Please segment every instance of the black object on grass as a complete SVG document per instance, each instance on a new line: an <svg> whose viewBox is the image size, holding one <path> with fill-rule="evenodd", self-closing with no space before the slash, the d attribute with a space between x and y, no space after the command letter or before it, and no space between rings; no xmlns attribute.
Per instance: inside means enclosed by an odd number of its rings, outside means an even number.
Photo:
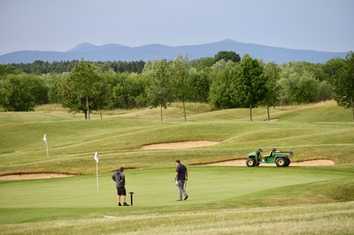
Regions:
<svg viewBox="0 0 354 235"><path fill-rule="evenodd" d="M130 201L132 207L133 205L133 196L134 192L129 192L130 196Z"/></svg>

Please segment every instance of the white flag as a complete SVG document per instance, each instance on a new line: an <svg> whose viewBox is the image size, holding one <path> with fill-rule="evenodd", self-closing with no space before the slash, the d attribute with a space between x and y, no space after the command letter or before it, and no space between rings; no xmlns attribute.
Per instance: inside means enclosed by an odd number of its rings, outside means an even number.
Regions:
<svg viewBox="0 0 354 235"><path fill-rule="evenodd" d="M44 134L43 139L44 144L48 145L46 144L48 144L47 135L48 134Z"/></svg>
<svg viewBox="0 0 354 235"><path fill-rule="evenodd" d="M97 164L98 162L99 164L99 156L98 152L95 152L94 155L94 157L93 157Z"/></svg>

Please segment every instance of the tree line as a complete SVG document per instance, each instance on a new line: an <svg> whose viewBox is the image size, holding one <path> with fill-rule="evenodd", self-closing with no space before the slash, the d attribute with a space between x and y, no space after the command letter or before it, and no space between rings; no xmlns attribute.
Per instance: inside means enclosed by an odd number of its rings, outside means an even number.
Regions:
<svg viewBox="0 0 354 235"><path fill-rule="evenodd" d="M5 69L18 73L43 74L54 73L60 73L71 72L74 67L79 63L79 60L65 61L58 61L50 62L39 60L37 60L32 63L14 63L1 66L4 68L0 69L0 75L5 71L1 71ZM115 72L130 72L141 73L144 67L145 62L141 60L139 61L104 61L90 62L96 65L107 71L111 70Z"/></svg>
<svg viewBox="0 0 354 235"><path fill-rule="evenodd" d="M270 120L269 107L279 105L308 103L332 99L336 99L339 105L352 109L354 118L354 54L349 52L345 59L339 58L330 60L324 64L316 64L305 62L292 62L281 65L263 62L246 55L241 58L237 53L229 51L221 51L214 56L190 61L182 56L172 60L161 60L144 62L141 69L120 71L112 65L119 62L98 62L78 61L67 63L72 67L69 72L46 72L37 73L36 67L39 63L34 62L30 72L23 72L19 68L23 65L0 65L0 105L4 111L32 111L35 105L50 103L59 103L75 112L83 112L86 119L90 119L90 113L96 110L122 108L159 107L163 121L163 110L172 102L182 102L184 119L187 120L185 102L202 102L209 103L217 109L245 107L249 109L250 120L252 120L252 109L260 105L267 107L267 116ZM132 62L126 62L134 67Z"/></svg>

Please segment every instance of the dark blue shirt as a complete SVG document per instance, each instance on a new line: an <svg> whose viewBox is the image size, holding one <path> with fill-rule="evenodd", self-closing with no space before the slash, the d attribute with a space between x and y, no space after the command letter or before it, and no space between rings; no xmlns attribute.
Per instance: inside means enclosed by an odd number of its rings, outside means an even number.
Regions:
<svg viewBox="0 0 354 235"><path fill-rule="evenodd" d="M176 168L177 176L177 180L182 180L183 182L186 178L187 174L187 168L182 164L178 164L178 166Z"/></svg>
<svg viewBox="0 0 354 235"><path fill-rule="evenodd" d="M124 187L125 185L125 176L124 172L118 171L117 171L113 174L112 179L116 182L116 186L119 187Z"/></svg>

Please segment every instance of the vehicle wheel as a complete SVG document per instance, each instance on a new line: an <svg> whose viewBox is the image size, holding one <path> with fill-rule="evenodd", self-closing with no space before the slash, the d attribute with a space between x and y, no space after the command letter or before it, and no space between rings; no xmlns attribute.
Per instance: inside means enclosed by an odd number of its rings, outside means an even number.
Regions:
<svg viewBox="0 0 354 235"><path fill-rule="evenodd" d="M256 165L256 161L254 159L248 158L250 159L247 159L246 163L247 167L254 167Z"/></svg>
<svg viewBox="0 0 354 235"><path fill-rule="evenodd" d="M286 162L285 158L277 158L275 162L277 167L282 167L286 166L287 160Z"/></svg>
<svg viewBox="0 0 354 235"><path fill-rule="evenodd" d="M289 158L285 158L286 162L286 165L284 166L288 167L290 165L291 161Z"/></svg>

